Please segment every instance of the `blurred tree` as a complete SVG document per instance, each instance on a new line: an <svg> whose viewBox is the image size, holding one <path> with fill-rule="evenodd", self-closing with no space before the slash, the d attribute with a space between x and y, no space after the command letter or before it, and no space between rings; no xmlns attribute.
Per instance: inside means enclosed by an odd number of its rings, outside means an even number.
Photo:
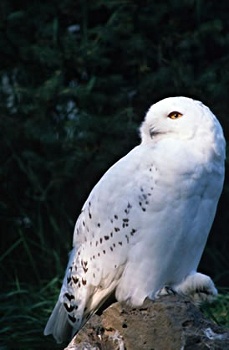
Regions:
<svg viewBox="0 0 229 350"><path fill-rule="evenodd" d="M176 95L185 95L200 99L218 115L228 138L229 132L227 118L229 96L229 36L228 3L195 0L155 2L147 0L141 1L122 0L94 1L24 1L2 0L0 7L0 143L1 147L0 170L1 250L1 272L8 283L16 278L33 283L62 273L66 262L66 252L70 249L73 225L90 190L105 170L138 142L137 128L149 106L161 98ZM226 259L229 239L227 235L229 199L227 179L219 211L202 265L202 270L212 275L213 269L219 285L225 285L228 280L229 263Z"/></svg>

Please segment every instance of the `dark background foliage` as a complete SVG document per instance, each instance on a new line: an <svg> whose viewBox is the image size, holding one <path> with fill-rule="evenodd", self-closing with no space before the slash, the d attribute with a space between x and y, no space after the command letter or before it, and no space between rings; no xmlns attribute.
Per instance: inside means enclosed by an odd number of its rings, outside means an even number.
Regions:
<svg viewBox="0 0 229 350"><path fill-rule="evenodd" d="M21 304L24 311L27 305L35 305L34 295L39 291L41 305L35 310L31 323L39 321L42 329L45 316L41 312L42 307L51 310L67 261L67 253L71 248L72 233L75 221L90 190L107 168L139 142L138 127L150 105L164 97L182 95L199 99L209 106L218 117L223 127L227 140L229 136L228 118L229 100L229 4L225 2L194 0L152 1L110 0L106 1L96 0L30 1L2 0L0 6L0 175L1 262L2 296L5 305ZM228 246L229 206L228 177L226 177L224 189L213 228L199 269L212 276L221 291L228 286L229 276ZM2 322L2 333L8 336L13 324L18 322L14 314L22 311L6 308ZM15 348L9 342L7 349ZM51 280L55 286L47 284Z"/></svg>

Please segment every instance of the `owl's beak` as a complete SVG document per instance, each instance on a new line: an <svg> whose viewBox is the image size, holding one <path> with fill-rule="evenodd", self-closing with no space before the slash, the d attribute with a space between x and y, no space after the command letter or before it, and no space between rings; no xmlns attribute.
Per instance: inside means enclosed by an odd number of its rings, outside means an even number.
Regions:
<svg viewBox="0 0 229 350"><path fill-rule="evenodd" d="M150 127L149 134L150 132L150 137L153 138L158 135L162 133L158 131L153 127L151 129Z"/></svg>

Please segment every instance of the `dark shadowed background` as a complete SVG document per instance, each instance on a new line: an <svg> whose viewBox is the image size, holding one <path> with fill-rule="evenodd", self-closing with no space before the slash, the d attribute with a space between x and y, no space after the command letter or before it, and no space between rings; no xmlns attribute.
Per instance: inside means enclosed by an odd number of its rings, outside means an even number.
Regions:
<svg viewBox="0 0 229 350"><path fill-rule="evenodd" d="M104 172L117 160L139 142L138 128L149 106L164 97L182 95L202 100L216 114L222 125L227 139L229 135L229 3L221 1L181 0L160 1L100 0L25 1L1 0L0 9L0 203L1 261L0 349L54 349L54 340L42 336L43 328L57 297L71 247L74 223L89 192ZM229 180L226 174L225 185L214 224L199 269L213 278L221 295L219 301L204 310L216 322L229 325L228 313L229 303L228 291L229 273L228 249L229 245Z"/></svg>

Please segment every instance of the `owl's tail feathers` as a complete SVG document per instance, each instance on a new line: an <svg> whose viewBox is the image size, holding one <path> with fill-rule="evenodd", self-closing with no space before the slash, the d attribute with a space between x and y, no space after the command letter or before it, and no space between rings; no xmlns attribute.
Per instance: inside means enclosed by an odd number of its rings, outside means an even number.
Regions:
<svg viewBox="0 0 229 350"><path fill-rule="evenodd" d="M52 334L55 339L57 343L60 343L71 338L72 328L68 321L68 316L63 304L58 300L48 321L44 331L44 335L48 335Z"/></svg>

